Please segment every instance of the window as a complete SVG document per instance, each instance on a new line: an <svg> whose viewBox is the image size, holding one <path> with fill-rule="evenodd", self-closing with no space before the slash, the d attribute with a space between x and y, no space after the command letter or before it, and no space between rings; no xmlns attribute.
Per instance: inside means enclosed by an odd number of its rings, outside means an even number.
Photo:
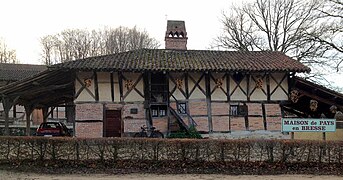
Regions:
<svg viewBox="0 0 343 180"><path fill-rule="evenodd" d="M184 102L180 102L182 103L178 103L177 106L177 110L179 114L187 114L186 111L187 113L186 107L186 103Z"/></svg>
<svg viewBox="0 0 343 180"><path fill-rule="evenodd" d="M158 117L158 110L157 109L153 109L151 110L152 114L152 117Z"/></svg>
<svg viewBox="0 0 343 180"><path fill-rule="evenodd" d="M136 108L131 108L130 110L130 114L138 114L138 109Z"/></svg>
<svg viewBox="0 0 343 180"><path fill-rule="evenodd" d="M248 113L248 109L246 105L230 105L230 115L233 116L246 116Z"/></svg>
<svg viewBox="0 0 343 180"><path fill-rule="evenodd" d="M152 106L151 107L151 113L152 117L162 117L166 116L167 112L167 106L165 105L154 105Z"/></svg>
<svg viewBox="0 0 343 180"><path fill-rule="evenodd" d="M238 105L231 105L230 108L230 115L237 116L238 114Z"/></svg>

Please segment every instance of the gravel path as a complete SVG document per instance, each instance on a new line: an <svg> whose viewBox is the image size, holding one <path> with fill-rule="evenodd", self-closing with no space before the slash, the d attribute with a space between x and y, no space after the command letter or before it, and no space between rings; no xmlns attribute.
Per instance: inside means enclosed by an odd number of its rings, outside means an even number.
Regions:
<svg viewBox="0 0 343 180"><path fill-rule="evenodd" d="M8 171L4 170L0 170L0 180L92 180L96 179L99 180L111 180L115 179L126 180L173 180L177 179L188 180L218 180L222 179L239 180L289 180L293 179L296 180L303 179L320 180L324 179L337 180L342 180L343 177L339 176L333 176L305 175L236 175L238 176L215 174L163 174L165 175L151 174L138 173L128 174L122 174L116 175L110 174L66 174L56 175L28 173Z"/></svg>

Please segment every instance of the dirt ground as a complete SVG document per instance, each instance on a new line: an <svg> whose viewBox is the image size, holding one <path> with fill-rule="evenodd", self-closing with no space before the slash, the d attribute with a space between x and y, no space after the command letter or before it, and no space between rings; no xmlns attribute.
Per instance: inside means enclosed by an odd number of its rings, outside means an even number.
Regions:
<svg viewBox="0 0 343 180"><path fill-rule="evenodd" d="M296 180L303 179L320 180L324 179L337 180L342 180L343 178L342 176L332 176L324 175L326 176L316 175L232 175L210 174L165 174L161 175L157 174L137 173L127 174L67 174L55 174L51 175L47 174L43 174L18 172L4 170L0 170L0 180L92 180L96 179L99 180L111 180L115 179L126 180L161 180L159 179L168 180L173 180L177 179L188 180L216 180L220 179L241 180L251 180L249 179L258 180Z"/></svg>

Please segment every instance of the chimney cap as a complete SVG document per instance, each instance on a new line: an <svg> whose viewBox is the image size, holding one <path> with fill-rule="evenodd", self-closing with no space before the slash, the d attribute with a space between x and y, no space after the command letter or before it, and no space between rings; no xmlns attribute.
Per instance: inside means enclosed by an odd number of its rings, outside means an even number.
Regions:
<svg viewBox="0 0 343 180"><path fill-rule="evenodd" d="M185 23L184 21L174 20L168 20L167 23L167 30L172 31L177 31L179 30L186 31Z"/></svg>

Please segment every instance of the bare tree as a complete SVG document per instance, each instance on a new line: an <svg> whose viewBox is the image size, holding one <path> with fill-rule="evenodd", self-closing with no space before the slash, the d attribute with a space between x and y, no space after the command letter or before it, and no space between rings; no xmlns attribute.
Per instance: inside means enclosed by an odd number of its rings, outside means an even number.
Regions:
<svg viewBox="0 0 343 180"><path fill-rule="evenodd" d="M332 65L337 72L342 71L343 65L343 0L321 0L322 5L317 9L318 25L313 30L308 32L308 37L315 42L318 42L324 48L328 49L324 57L331 59L330 65Z"/></svg>
<svg viewBox="0 0 343 180"><path fill-rule="evenodd" d="M56 39L56 37L51 35L47 35L40 39L41 44L42 48L42 53L44 64L49 65L50 65L54 64L54 60L52 59L54 55L55 51L54 50Z"/></svg>
<svg viewBox="0 0 343 180"><path fill-rule="evenodd" d="M216 46L243 51L261 50L270 51L280 51L310 66L326 66L331 63L322 56L329 50L328 47L323 47L321 43L317 41L313 41L313 38L308 36L309 33L314 31L318 22L318 18L316 15L316 11L320 8L322 4L316 1L286 0L256 0L254 3L246 4L242 6L234 7L229 15L223 13L223 23L225 31L222 35L217 38Z"/></svg>
<svg viewBox="0 0 343 180"><path fill-rule="evenodd" d="M44 63L49 65L50 64L85 58L91 56L110 54L122 52L130 50L138 49L143 48L158 48L159 44L157 40L149 37L148 33L145 31L140 31L135 27L131 29L126 27L119 27L114 29L112 28L106 28L98 30L94 30L90 31L77 29L73 30L65 30L58 34L45 36L41 39L42 51L42 55Z"/></svg>
<svg viewBox="0 0 343 180"><path fill-rule="evenodd" d="M301 58L304 56L304 52L308 52L308 47L306 46L303 37L307 29L311 28L315 19L311 14L318 5L318 3L289 0L284 1L278 0L257 0L251 4L246 4L242 7L233 7L230 16L224 13L222 22L223 22L225 33L217 38L217 45L226 48L249 51L258 50L280 51L289 54L294 57Z"/></svg>
<svg viewBox="0 0 343 180"><path fill-rule="evenodd" d="M343 38L342 34L343 24L342 16L343 12L343 5L342 0L255 0L254 2L232 7L230 13L223 13L222 22L224 26L224 30L223 34L217 37L213 47L242 51L280 51L297 60L311 67L313 71L306 77L314 80L319 81L326 85L325 75L332 73L329 69L335 69L337 73L342 68L343 44Z"/></svg>
<svg viewBox="0 0 343 180"><path fill-rule="evenodd" d="M16 51L12 49L8 48L7 44L3 41L5 40L0 39L0 63L18 63L18 61L16 57Z"/></svg>

